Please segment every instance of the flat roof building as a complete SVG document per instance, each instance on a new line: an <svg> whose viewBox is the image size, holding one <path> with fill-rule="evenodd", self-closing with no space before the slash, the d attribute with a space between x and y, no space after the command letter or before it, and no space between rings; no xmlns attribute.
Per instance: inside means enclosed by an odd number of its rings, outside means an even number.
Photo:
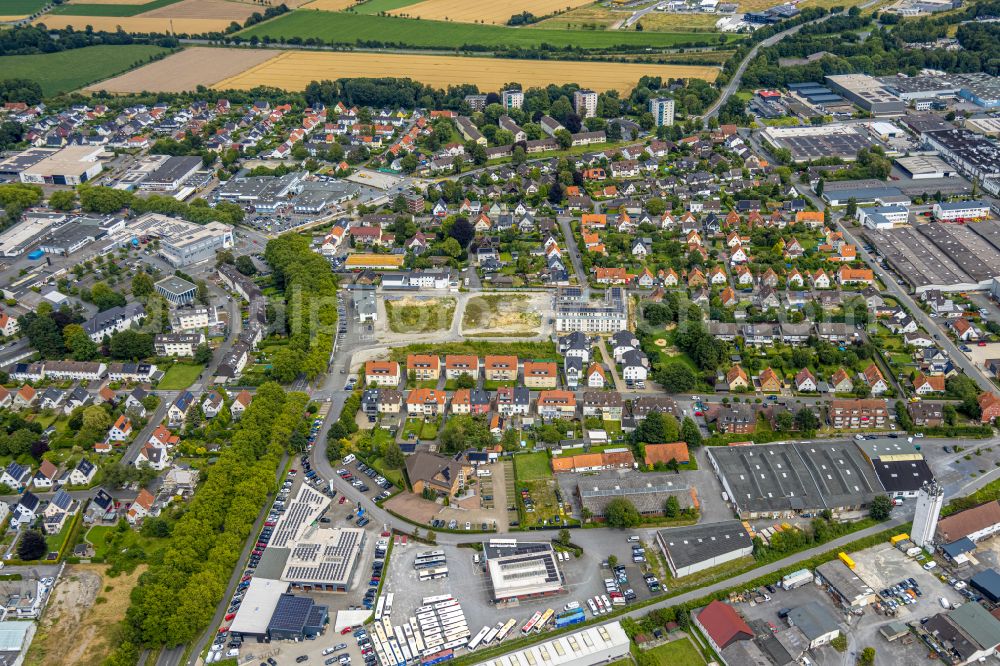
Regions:
<svg viewBox="0 0 1000 666"><path fill-rule="evenodd" d="M900 157L895 160L896 164L908 177L915 180L922 179L932 179L953 177L957 174L956 170L943 160L935 156L913 156L911 157Z"/></svg>
<svg viewBox="0 0 1000 666"><path fill-rule="evenodd" d="M238 611L230 626L230 631L234 634L246 637L262 637L267 635L267 628L280 599L288 590L288 582L254 576L251 581Z"/></svg>
<svg viewBox="0 0 1000 666"><path fill-rule="evenodd" d="M796 162L804 162L826 157L837 157L845 161L854 161L859 150L877 145L868 135L852 125L834 123L829 125L786 127L769 127L761 132L761 137L769 144L778 149L786 149L790 152L792 160Z"/></svg>
<svg viewBox="0 0 1000 666"><path fill-rule="evenodd" d="M197 285L177 276L169 276L155 283L155 290L169 302L175 305L184 305L194 302L197 292Z"/></svg>
<svg viewBox="0 0 1000 666"><path fill-rule="evenodd" d="M172 191L178 189L185 181L196 173L203 163L202 158L198 156L170 156L164 162L145 177L138 186L143 190L160 191Z"/></svg>
<svg viewBox="0 0 1000 666"><path fill-rule="evenodd" d="M276 607L267 627L268 638L272 640L293 640L297 641L309 638L314 638L324 631L328 618L328 606L317 604L311 599L307 597L298 597L291 594L283 594L279 599Z"/></svg>
<svg viewBox="0 0 1000 666"><path fill-rule="evenodd" d="M980 135L965 129L956 129L923 132L922 138L928 146L939 151L944 158L950 161L967 177L983 179L1000 177L1000 146Z"/></svg>
<svg viewBox="0 0 1000 666"><path fill-rule="evenodd" d="M104 147L87 145L74 145L64 147L46 156L39 161L23 169L19 175L21 182L33 184L66 185L78 185L88 181L101 173L103 166L99 160Z"/></svg>
<svg viewBox="0 0 1000 666"><path fill-rule="evenodd" d="M877 458L874 462L874 469L885 491L892 497L901 499L915 497L923 484L934 480L933 474L924 459L914 460L885 461Z"/></svg>
<svg viewBox="0 0 1000 666"><path fill-rule="evenodd" d="M906 111L906 103L893 93L886 89L882 82L875 78L864 74L842 74L838 75L826 75L826 80L830 87L861 108L877 116L903 115Z"/></svg>
<svg viewBox="0 0 1000 666"><path fill-rule="evenodd" d="M746 519L791 517L804 512L814 513L828 509L835 514L862 510L877 495L882 494L882 489L874 470L854 445L848 442L806 443L805 442L726 447L712 447L708 452L709 460L740 517Z"/></svg>
<svg viewBox="0 0 1000 666"><path fill-rule="evenodd" d="M628 308L624 288L612 287L605 291L604 302L592 303L557 298L555 306L556 314L556 331L562 333L577 331L588 333L613 333L628 329Z"/></svg>
<svg viewBox="0 0 1000 666"><path fill-rule="evenodd" d="M513 545L498 545L493 542L483 543L487 574L489 578L492 602L498 603L531 599L555 595L565 591L562 575L559 570L554 549L550 543L542 542L517 542Z"/></svg>
<svg viewBox="0 0 1000 666"><path fill-rule="evenodd" d="M672 575L679 578L737 559L751 555L753 551L753 540L740 520L721 522L659 530L656 535L657 542L664 554Z"/></svg>

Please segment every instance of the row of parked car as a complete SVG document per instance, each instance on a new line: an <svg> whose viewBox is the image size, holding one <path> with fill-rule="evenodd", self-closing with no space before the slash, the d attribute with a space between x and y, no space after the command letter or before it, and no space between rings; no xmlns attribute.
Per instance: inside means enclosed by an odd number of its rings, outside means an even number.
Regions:
<svg viewBox="0 0 1000 666"><path fill-rule="evenodd" d="M365 594L363 600L364 609L372 610L376 602L379 585L384 572L385 559L387 551L389 532L384 532L381 539L376 543L375 556L372 566L372 571L368 589Z"/></svg>

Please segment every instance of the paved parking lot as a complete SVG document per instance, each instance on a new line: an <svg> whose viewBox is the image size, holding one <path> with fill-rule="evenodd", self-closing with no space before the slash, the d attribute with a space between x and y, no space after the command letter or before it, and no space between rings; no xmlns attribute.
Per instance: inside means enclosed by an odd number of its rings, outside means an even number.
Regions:
<svg viewBox="0 0 1000 666"><path fill-rule="evenodd" d="M490 601L488 579L481 565L473 564L474 549L451 546L428 546L410 541L406 546L394 545L389 572L383 592L393 592L393 624L409 618L422 603L422 597L451 594L461 603L471 632L475 634L483 625L491 625L512 618L523 624L536 612L551 608L559 612L569 601L577 601L584 605L587 598L606 593L604 579L613 576L611 570L600 567L609 552L586 552L580 557L558 564L564 577L567 594L498 608ZM412 565L417 553L428 550L445 550L450 577L444 579L420 582ZM630 545L622 538L620 547L611 548L626 567L629 583L640 601L649 598L650 594L644 583L639 568L631 562Z"/></svg>

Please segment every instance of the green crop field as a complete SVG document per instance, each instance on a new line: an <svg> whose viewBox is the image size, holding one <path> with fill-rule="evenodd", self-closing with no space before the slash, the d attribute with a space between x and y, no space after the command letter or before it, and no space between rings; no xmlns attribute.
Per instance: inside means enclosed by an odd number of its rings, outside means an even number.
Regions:
<svg viewBox="0 0 1000 666"><path fill-rule="evenodd" d="M415 4L422 0L369 0L369 1L352 7L353 11L359 14L373 15L382 12L387 12L411 5Z"/></svg>
<svg viewBox="0 0 1000 666"><path fill-rule="evenodd" d="M144 4L79 4L75 3L69 4L65 3L54 8L50 13L55 14L81 16L130 17L179 2L181 0L154 0Z"/></svg>
<svg viewBox="0 0 1000 666"><path fill-rule="evenodd" d="M129 70L153 56L168 53L169 49L148 45L100 45L45 54L6 56L0 57L0 70L5 78L23 78L39 81L45 96L52 96L71 91Z"/></svg>
<svg viewBox="0 0 1000 666"><path fill-rule="evenodd" d="M39 10L47 4L47 0L0 0L0 16L28 16Z"/></svg>
<svg viewBox="0 0 1000 666"><path fill-rule="evenodd" d="M239 33L243 38L264 37L285 41L294 38L305 40L311 38L329 43L350 44L361 42L377 42L427 48L459 48L466 45L487 47L530 48L546 44L556 48L587 46L591 49L611 48L616 46L669 47L689 45L696 42L712 45L739 38L733 36L690 33L597 31L527 29L488 25L446 22L335 12L297 10L276 19L259 24Z"/></svg>

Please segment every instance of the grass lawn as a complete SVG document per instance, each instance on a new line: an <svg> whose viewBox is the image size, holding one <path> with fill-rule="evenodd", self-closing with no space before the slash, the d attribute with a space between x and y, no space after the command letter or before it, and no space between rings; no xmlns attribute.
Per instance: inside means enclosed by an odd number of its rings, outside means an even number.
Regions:
<svg viewBox="0 0 1000 666"><path fill-rule="evenodd" d="M431 421L424 421L421 426L419 438L423 440L432 440L436 438L438 433L439 421L435 419Z"/></svg>
<svg viewBox="0 0 1000 666"><path fill-rule="evenodd" d="M413 435L413 439L419 438L422 427L422 420L415 418L407 418L404 425L402 436L404 441L412 441L410 437L411 433Z"/></svg>
<svg viewBox="0 0 1000 666"><path fill-rule="evenodd" d="M58 534L50 535L46 535L46 540L50 552L56 552L61 550L72 528L73 522L73 516L67 517L67 518L63 527Z"/></svg>
<svg viewBox="0 0 1000 666"><path fill-rule="evenodd" d="M146 553L147 561L153 554L162 550L170 540L145 537L131 528L118 536L118 527L114 525L109 526L101 525L91 527L84 535L83 540L92 544L95 551L95 557L105 558L109 555L108 536L114 534L121 542L115 552L123 552L128 549L139 547Z"/></svg>
<svg viewBox="0 0 1000 666"><path fill-rule="evenodd" d="M515 472L517 481L529 481L541 479L548 479L552 477L551 465L547 455L543 452L533 452L533 453L514 455Z"/></svg>
<svg viewBox="0 0 1000 666"><path fill-rule="evenodd" d="M395 487L405 489L403 471L398 469L389 469L385 467L382 458L376 458L371 462L371 466L376 469L379 473L392 483Z"/></svg>
<svg viewBox="0 0 1000 666"><path fill-rule="evenodd" d="M167 53L168 49L147 45L98 45L52 53L33 55L17 55L0 57L0 69L6 78L21 78L39 81L45 96L52 96L68 92L124 72L145 62L154 56Z"/></svg>
<svg viewBox="0 0 1000 666"><path fill-rule="evenodd" d="M531 48L546 44L557 48L586 46L592 49L601 49L619 46L668 47L698 43L718 45L721 36L695 33L639 32L510 28L503 26L450 22L336 12L312 11L303 8L237 33L246 38L268 36L273 39L286 40L293 37L318 39L332 44L354 44L360 42L379 42L420 47L457 48L470 44L484 47ZM734 41L742 38L726 35L726 41Z"/></svg>
<svg viewBox="0 0 1000 666"><path fill-rule="evenodd" d="M687 637L661 645L646 652L656 663L665 666L699 666L706 663L699 651Z"/></svg>
<svg viewBox="0 0 1000 666"><path fill-rule="evenodd" d="M199 364L188 364L176 363L166 372L163 378L156 387L161 390L184 390L194 382L204 369L204 366Z"/></svg>
<svg viewBox="0 0 1000 666"><path fill-rule="evenodd" d="M58 5L52 10L52 14L84 16L129 17L176 3L181 0L154 0L144 4L98 4L76 3Z"/></svg>

